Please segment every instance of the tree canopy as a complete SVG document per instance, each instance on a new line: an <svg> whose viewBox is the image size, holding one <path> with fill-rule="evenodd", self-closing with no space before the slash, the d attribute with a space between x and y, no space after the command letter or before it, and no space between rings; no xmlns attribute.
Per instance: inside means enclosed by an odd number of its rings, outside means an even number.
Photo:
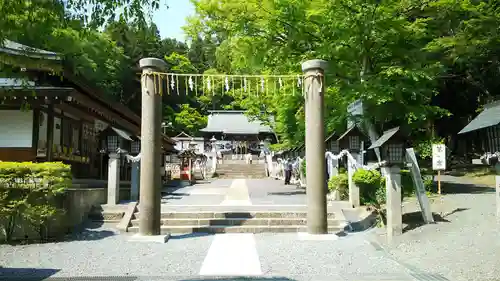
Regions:
<svg viewBox="0 0 500 281"><path fill-rule="evenodd" d="M216 58L218 70L230 73L288 73L300 71L300 64L309 59L324 59L330 63L327 71L326 122L329 131L345 129L346 105L361 98L366 106L366 117L374 121L379 132L397 124L412 129L413 135L429 137L434 123L449 122L474 114L479 104L495 96L494 90L497 86L498 64L499 6L495 1L399 0L386 1L344 0L319 0L315 1L299 0L252 0L243 2L228 0L191 0L196 8L196 15L190 18L186 30L192 38L201 36L219 39ZM304 128L303 99L299 97L279 97L280 101L272 97L251 101L251 96L238 105L255 113L263 109L276 116L276 130L283 142L295 145L304 141ZM463 120L456 123L452 130L442 127L441 132L447 134L456 134L464 124Z"/></svg>
<svg viewBox="0 0 500 281"><path fill-rule="evenodd" d="M393 126L409 127L415 139L427 139L432 136L454 136L486 102L497 99L500 69L500 6L496 1L444 0L427 1L423 0L252 0L246 1L224 0L192 0L196 13L188 19L185 30L190 40L190 45L170 38L161 38L156 25L150 21L148 13L165 3L159 0L85 0L19 1L0 0L0 14L7 16L0 18L0 40L6 38L28 45L60 53L72 69L102 89L106 96L139 111L140 97L137 63L140 58L148 56L164 58L168 65L168 71L176 73L275 74L298 74L302 62L309 59L324 59L330 63L326 71L325 120L328 132L345 130L348 104L361 98L366 106L366 117L373 121L379 132ZM304 141L304 100L299 91L290 95L292 87L286 87L279 93L240 96L233 91L195 96L164 96L164 120L172 124L172 133L183 131L193 135L204 126L206 111L212 109L244 109L253 118L268 120L267 115L274 114L276 122L274 128L283 146L296 146ZM223 81L216 80L215 87L223 86Z"/></svg>

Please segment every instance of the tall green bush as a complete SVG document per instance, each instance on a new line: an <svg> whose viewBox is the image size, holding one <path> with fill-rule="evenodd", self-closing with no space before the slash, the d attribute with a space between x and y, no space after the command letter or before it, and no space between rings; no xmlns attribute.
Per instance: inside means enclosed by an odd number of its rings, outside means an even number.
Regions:
<svg viewBox="0 0 500 281"><path fill-rule="evenodd" d="M382 183L381 185L383 179L380 173L376 170L368 170L358 169L353 175L353 182L359 187L360 191L360 203L363 205L371 205L378 206L385 203L385 189L382 189Z"/></svg>
<svg viewBox="0 0 500 281"><path fill-rule="evenodd" d="M328 182L328 188L330 192L335 191L335 190L339 192L340 200L348 200L349 198L348 176L346 173L339 173L339 174L330 178Z"/></svg>
<svg viewBox="0 0 500 281"><path fill-rule="evenodd" d="M14 230L18 221L28 222L40 236L43 240L48 234L48 227L52 219L61 214L62 210L56 204L56 198L66 190L71 184L71 173L70 166L59 162L34 163L30 162L0 162L0 228L4 234L3 236L7 242L11 241Z"/></svg>

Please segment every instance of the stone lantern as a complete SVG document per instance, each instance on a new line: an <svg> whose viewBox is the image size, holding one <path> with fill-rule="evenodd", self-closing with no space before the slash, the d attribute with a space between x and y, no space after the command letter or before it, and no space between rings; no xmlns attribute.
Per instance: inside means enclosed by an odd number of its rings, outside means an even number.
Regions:
<svg viewBox="0 0 500 281"><path fill-rule="evenodd" d="M335 133L337 132L333 132L330 136L326 138L325 142L326 150L331 152L335 154L338 154L340 151L340 147L338 138L339 138L338 134Z"/></svg>
<svg viewBox="0 0 500 281"><path fill-rule="evenodd" d="M349 196L349 201L353 207L360 207L360 198L359 187L355 185L352 179L357 167L352 161L352 159L358 162L358 164L363 165L364 163L364 159L363 155L364 151L364 144L368 139L363 132L359 128L357 124L353 124L337 139L339 146L339 150L347 149L353 158L347 157L347 170L348 174Z"/></svg>
<svg viewBox="0 0 500 281"><path fill-rule="evenodd" d="M139 195L140 173L140 158L136 157L131 161L131 190L130 197L132 201L138 201L139 199ZM131 146L131 155L136 156L140 154L141 143L140 139L136 139L132 141Z"/></svg>
<svg viewBox="0 0 500 281"><path fill-rule="evenodd" d="M115 204L119 202L120 170L120 168L125 164L120 161L122 155L127 154L131 146L132 138L132 134L126 132L117 128L109 127L101 133L102 142L101 143L101 151L105 153L109 153L108 168L108 204Z"/></svg>
<svg viewBox="0 0 500 281"><path fill-rule="evenodd" d="M381 156L382 160L386 161L386 166L395 166L402 167L405 157L406 140L401 136L399 127L395 127L384 132L382 136L367 149L372 149L379 148L381 151Z"/></svg>
<svg viewBox="0 0 500 281"><path fill-rule="evenodd" d="M402 218L401 175L400 171L405 159L405 141L400 132L400 127L395 127L384 132L382 136L372 144L369 148L370 149L380 148L382 160L386 162L385 166L381 168L382 175L385 177L386 185L386 197L387 219L387 233L389 240L394 236L402 234Z"/></svg>
<svg viewBox="0 0 500 281"><path fill-rule="evenodd" d="M340 150L340 148L338 138L339 136L335 133L337 132L333 132L331 135L326 138L325 143L326 151L333 153L335 155L339 154ZM338 175L338 171L339 163L338 159L332 159L328 158L327 160L326 158L327 164L328 179Z"/></svg>
<svg viewBox="0 0 500 281"><path fill-rule="evenodd" d="M349 150L350 154L360 163L358 164L364 164L364 160L363 153L364 155L365 144L370 141L367 136L363 133L357 125L353 125L346 130L337 140L339 148L338 149L339 151L345 149Z"/></svg>
<svg viewBox="0 0 500 281"><path fill-rule="evenodd" d="M138 155L140 153L140 149L141 145L140 140L134 140L131 144L131 154L134 155Z"/></svg>

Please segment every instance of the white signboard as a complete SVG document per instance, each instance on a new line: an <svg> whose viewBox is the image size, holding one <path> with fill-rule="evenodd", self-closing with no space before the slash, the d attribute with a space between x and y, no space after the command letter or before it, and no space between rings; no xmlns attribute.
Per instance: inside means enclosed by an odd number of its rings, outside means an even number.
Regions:
<svg viewBox="0 0 500 281"><path fill-rule="evenodd" d="M443 144L433 144L432 147L432 162L433 170L445 170L446 168L446 146Z"/></svg>

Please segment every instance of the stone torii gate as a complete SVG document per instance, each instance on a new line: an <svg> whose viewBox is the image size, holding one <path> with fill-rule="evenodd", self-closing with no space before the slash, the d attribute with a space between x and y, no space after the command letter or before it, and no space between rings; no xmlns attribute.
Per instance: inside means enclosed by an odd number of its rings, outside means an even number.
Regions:
<svg viewBox="0 0 500 281"><path fill-rule="evenodd" d="M140 182L140 202L139 233L134 239L150 241L164 242L168 241L168 235L160 235L161 217L161 177L159 169L161 152L160 145L162 110L162 101L161 96L162 86L161 79L155 74L166 70L167 65L163 60L155 58L142 58L139 63L142 73L141 79L142 95L141 143ZM326 191L323 184L326 180L324 155L325 151L324 136L324 71L327 66L327 62L322 60L308 60L301 65L303 73L306 119L306 160L308 164L306 170L309 179L307 187L307 226L309 234L327 234L327 214Z"/></svg>

